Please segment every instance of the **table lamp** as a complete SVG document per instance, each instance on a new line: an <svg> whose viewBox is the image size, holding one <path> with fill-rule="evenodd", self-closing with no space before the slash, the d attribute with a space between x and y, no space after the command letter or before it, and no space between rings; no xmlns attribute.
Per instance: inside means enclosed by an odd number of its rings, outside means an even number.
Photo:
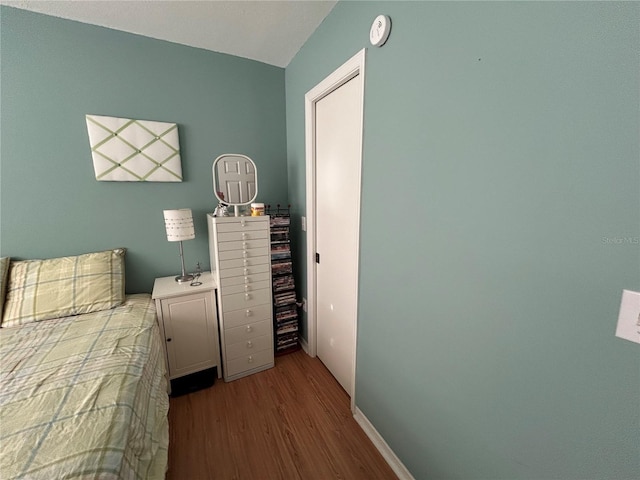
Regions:
<svg viewBox="0 0 640 480"><path fill-rule="evenodd" d="M182 240L190 240L195 238L195 233L192 213L191 209L178 209L174 210L163 210L167 237L168 241L173 242L179 242L179 247L181 263L181 274L174 279L179 283L189 282L194 279L194 275L186 274L185 267Z"/></svg>

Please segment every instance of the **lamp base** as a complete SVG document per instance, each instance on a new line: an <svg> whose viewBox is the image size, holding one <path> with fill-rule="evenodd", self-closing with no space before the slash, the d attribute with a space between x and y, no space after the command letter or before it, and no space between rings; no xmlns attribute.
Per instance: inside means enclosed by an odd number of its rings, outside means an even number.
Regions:
<svg viewBox="0 0 640 480"><path fill-rule="evenodd" d="M190 282L195 278L194 275L186 274L188 275L183 275L177 276L175 277L175 281L179 283L185 283Z"/></svg>

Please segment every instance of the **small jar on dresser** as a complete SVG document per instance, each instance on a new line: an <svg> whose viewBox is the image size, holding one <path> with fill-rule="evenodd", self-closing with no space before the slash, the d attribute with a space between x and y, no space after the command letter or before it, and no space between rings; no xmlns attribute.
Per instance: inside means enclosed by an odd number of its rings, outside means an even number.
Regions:
<svg viewBox="0 0 640 480"><path fill-rule="evenodd" d="M207 218L209 237L209 247L212 273L217 282L218 317L224 381L231 381L273 367L274 363L271 268L270 247L270 225L269 216L244 217L216 217L209 213Z"/></svg>

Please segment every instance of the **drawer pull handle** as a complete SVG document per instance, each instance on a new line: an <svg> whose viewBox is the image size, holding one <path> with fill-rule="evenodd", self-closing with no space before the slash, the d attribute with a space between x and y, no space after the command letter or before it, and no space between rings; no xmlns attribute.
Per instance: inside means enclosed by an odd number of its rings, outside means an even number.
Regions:
<svg viewBox="0 0 640 480"><path fill-rule="evenodd" d="M248 363L253 363L253 357L251 356L249 356L247 360L248 360Z"/></svg>
<svg viewBox="0 0 640 480"><path fill-rule="evenodd" d="M249 333L253 331L253 327L251 325L247 325L246 329L247 333Z"/></svg>
<svg viewBox="0 0 640 480"><path fill-rule="evenodd" d="M247 345L246 343L247 348L249 348L249 349L253 347L252 341L247 341Z"/></svg>
<svg viewBox="0 0 640 480"><path fill-rule="evenodd" d="M168 338L167 337L166 342L171 342L172 340L172 338Z"/></svg>
<svg viewBox="0 0 640 480"><path fill-rule="evenodd" d="M246 311L246 317L248 317L252 316L252 311L248 309ZM250 328L249 326L248 328Z"/></svg>

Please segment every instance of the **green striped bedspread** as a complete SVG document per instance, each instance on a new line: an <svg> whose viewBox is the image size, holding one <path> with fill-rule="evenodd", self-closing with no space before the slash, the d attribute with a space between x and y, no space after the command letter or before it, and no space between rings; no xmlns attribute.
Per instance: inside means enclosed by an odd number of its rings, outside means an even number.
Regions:
<svg viewBox="0 0 640 480"><path fill-rule="evenodd" d="M109 310L0 329L0 479L163 479L166 473L168 440L168 400L165 375L165 366L153 301L148 294L129 295L121 306Z"/></svg>

